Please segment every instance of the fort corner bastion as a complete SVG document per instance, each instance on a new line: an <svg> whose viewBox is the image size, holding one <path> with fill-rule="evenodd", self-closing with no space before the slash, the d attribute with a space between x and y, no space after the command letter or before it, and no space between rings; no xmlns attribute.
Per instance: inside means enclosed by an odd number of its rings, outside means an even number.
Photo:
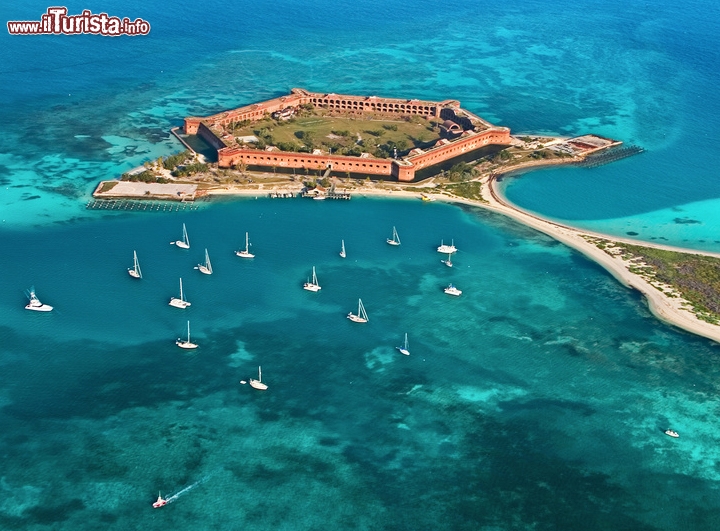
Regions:
<svg viewBox="0 0 720 531"><path fill-rule="evenodd" d="M460 107L460 101L448 100L440 102L312 92L295 87L288 95L230 110L206 117L187 117L184 121L184 134L199 136L217 151L218 167L236 166L320 170L370 176L383 176L405 182L414 181L417 171L467 154L490 145L511 145L510 128L496 126ZM274 146L259 149L235 136L236 126L273 118L279 124L308 109L325 118L338 117L361 120L368 124L372 120L418 120L418 117L438 125L439 137L409 150L383 158L364 152L358 155L334 154L318 149L306 152L281 150Z"/></svg>

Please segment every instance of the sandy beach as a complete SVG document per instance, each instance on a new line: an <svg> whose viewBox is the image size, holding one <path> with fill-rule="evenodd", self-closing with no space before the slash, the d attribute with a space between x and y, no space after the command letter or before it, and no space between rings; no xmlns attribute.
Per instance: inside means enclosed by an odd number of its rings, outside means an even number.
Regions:
<svg viewBox="0 0 720 531"><path fill-rule="evenodd" d="M701 320L685 308L688 302L679 297L669 297L643 277L629 271L629 263L619 256L612 256L589 241L593 239L600 239L610 242L621 242L650 247L709 256L720 257L718 253L701 252L694 250L681 249L665 245L647 243L579 230L550 221L524 211L506 201L497 190L493 178L483 189L483 196L489 203L484 203L456 198L450 200L493 210L546 234L578 251L607 270L625 286L639 290L645 297L653 314L664 322L674 325L686 331L720 342L720 327Z"/></svg>

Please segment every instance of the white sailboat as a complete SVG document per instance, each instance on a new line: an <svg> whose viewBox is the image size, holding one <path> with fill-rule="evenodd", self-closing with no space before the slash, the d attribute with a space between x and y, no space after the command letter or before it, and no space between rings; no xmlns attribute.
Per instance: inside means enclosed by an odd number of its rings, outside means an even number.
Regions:
<svg viewBox="0 0 720 531"><path fill-rule="evenodd" d="M312 273L312 281L307 282L303 284L303 289L310 291L316 292L322 289L318 282L315 269L315 266L313 266Z"/></svg>
<svg viewBox="0 0 720 531"><path fill-rule="evenodd" d="M445 245L443 241L444 240L441 240L441 244L437 249L437 251L444 254L446 253L451 254L457 252L457 248L454 245L454 241L453 239L451 245Z"/></svg>
<svg viewBox="0 0 720 531"><path fill-rule="evenodd" d="M264 383L262 381L262 376L261 367L260 365L258 369L258 373L259 375L257 380L256 380L252 378L249 379L250 386L258 390L267 390L268 386Z"/></svg>
<svg viewBox="0 0 720 531"><path fill-rule="evenodd" d="M43 312L48 312L54 309L51 305L44 304L40 301L36 295L35 290L33 286L26 292L29 302L25 307L26 310L29 310Z"/></svg>
<svg viewBox="0 0 720 531"><path fill-rule="evenodd" d="M194 268L197 269L202 273L210 276L213 272L212 266L209 257L207 249L205 249L205 260L204 264L199 264Z"/></svg>
<svg viewBox="0 0 720 531"><path fill-rule="evenodd" d="M346 258L346 252L345 247L344 240L341 240L341 250L339 254L341 258Z"/></svg>
<svg viewBox="0 0 720 531"><path fill-rule="evenodd" d="M246 245L244 250L239 250L235 252L236 255L240 257L247 258L254 258L255 255L250 253L249 250L249 236L247 231L246 233Z"/></svg>
<svg viewBox="0 0 720 531"><path fill-rule="evenodd" d="M448 253L448 257L447 260L441 260L442 263L449 267L453 267L453 262L452 264L451 257L452 253Z"/></svg>
<svg viewBox="0 0 720 531"><path fill-rule="evenodd" d="M463 292L457 288L451 283L450 285L443 290L447 294L455 296L460 296Z"/></svg>
<svg viewBox="0 0 720 531"><path fill-rule="evenodd" d="M401 243L395 226L393 226L393 232L392 239L388 239L386 240L388 244L396 246L399 246Z"/></svg>
<svg viewBox="0 0 720 531"><path fill-rule="evenodd" d="M182 280L180 277L180 297L178 298L173 297L168 304L177 308L184 309L192 305L186 299L185 301L183 290Z"/></svg>
<svg viewBox="0 0 720 531"><path fill-rule="evenodd" d="M354 322L361 323L367 323L369 320L368 316L362 303L361 299L359 299L358 308L358 313L354 315L351 311L347 316L347 318Z"/></svg>
<svg viewBox="0 0 720 531"><path fill-rule="evenodd" d="M139 279L143 278L142 277L142 273L139 264L136 251L133 251L134 259L134 264L133 268L128 268L128 273L131 277Z"/></svg>
<svg viewBox="0 0 720 531"><path fill-rule="evenodd" d="M183 239L170 243L175 245L177 245L176 246L184 249L188 249L190 248L190 244L188 234L186 228L186 226L183 222Z"/></svg>
<svg viewBox="0 0 720 531"><path fill-rule="evenodd" d="M406 355L410 355L409 349L408 336L406 332L403 346L399 346L395 347L401 354Z"/></svg>
<svg viewBox="0 0 720 531"><path fill-rule="evenodd" d="M188 320L187 325L187 340L183 340L179 338L176 341L176 345L184 349L194 349L198 347L198 345L190 341L190 324Z"/></svg>

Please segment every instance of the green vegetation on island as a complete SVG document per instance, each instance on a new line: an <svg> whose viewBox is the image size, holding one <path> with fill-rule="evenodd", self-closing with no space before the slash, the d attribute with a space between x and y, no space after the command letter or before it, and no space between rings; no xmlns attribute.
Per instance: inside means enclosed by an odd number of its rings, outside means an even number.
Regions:
<svg viewBox="0 0 720 531"><path fill-rule="evenodd" d="M680 297L688 302L691 310L697 318L712 324L720 325L720 258L715 257L617 242L595 238L588 238L592 243L612 256L620 255L624 260L630 263L629 268L630 272L640 275L669 297Z"/></svg>
<svg viewBox="0 0 720 531"><path fill-rule="evenodd" d="M149 161L144 163L145 170L141 172L131 172L122 174L121 180L133 182L158 183L164 184L170 182L169 177L185 177L199 173L205 172L210 168L208 164L197 162L193 154L186 150L185 151L165 157L160 157L155 161Z"/></svg>
<svg viewBox="0 0 720 531"><path fill-rule="evenodd" d="M450 184L445 185L439 188L456 196L464 198L487 203L487 200L482 197L482 183L478 181L473 181L469 182L466 182Z"/></svg>

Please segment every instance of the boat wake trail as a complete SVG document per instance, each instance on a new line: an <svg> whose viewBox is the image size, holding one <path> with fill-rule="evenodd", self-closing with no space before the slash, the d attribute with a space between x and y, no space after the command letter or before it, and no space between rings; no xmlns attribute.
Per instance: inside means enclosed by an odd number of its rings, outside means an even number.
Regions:
<svg viewBox="0 0 720 531"><path fill-rule="evenodd" d="M184 488L178 492L172 495L166 499L167 504L173 503L175 501L181 496L187 493L197 487L197 486L201 485L207 481L212 477L214 473L212 473L205 476L201 479L194 483Z"/></svg>

